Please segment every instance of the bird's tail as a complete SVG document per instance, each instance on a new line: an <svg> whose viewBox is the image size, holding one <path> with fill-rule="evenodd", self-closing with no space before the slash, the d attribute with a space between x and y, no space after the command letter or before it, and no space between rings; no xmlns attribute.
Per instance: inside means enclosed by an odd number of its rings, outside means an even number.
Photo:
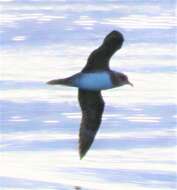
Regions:
<svg viewBox="0 0 177 190"><path fill-rule="evenodd" d="M53 79L55 80L51 80L47 82L47 84L52 85L67 85L68 84L68 80L64 79Z"/></svg>

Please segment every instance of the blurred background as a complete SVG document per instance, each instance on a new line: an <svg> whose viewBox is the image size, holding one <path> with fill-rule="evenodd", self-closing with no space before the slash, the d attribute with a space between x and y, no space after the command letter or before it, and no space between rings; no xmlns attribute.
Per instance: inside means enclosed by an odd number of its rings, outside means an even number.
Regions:
<svg viewBox="0 0 177 190"><path fill-rule="evenodd" d="M1 158L0 187L4 190L16 189L67 190L104 190L111 189L144 190L148 189L171 190L176 188L175 152L176 148L176 106L175 101L176 39L175 0L151 0L147 1L131 0L80 0L0 0L0 110L0 128L1 132L0 141ZM115 54L111 61L111 68L126 73L134 85L134 89L127 86L102 92L107 105L106 106L101 127L91 148L85 158L80 162L78 154L78 136L81 114L77 99L77 89L59 86L52 87L45 84L48 80L65 77L80 71L84 66L90 53L99 46L106 35L113 30L118 30L123 33L125 40L122 49Z"/></svg>

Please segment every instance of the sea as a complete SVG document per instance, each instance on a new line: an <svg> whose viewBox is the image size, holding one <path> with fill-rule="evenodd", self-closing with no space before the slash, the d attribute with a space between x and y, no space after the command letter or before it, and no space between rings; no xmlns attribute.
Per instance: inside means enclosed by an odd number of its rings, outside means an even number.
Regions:
<svg viewBox="0 0 177 190"><path fill-rule="evenodd" d="M175 190L177 186L176 162L177 158L176 149L177 135L176 120L177 116L176 95L176 29L177 23L175 18L176 0L54 0L0 0L0 133L0 189L5 190ZM84 158L80 161L78 151L78 134L80 126L81 113L77 98L77 89L63 86L50 86L45 83L52 79L67 77L78 72L84 67L91 52L101 45L105 36L113 30L121 31L125 39L123 46L112 58L110 62L111 69L125 73L135 87L128 86L102 91L106 105L99 131L92 146Z"/></svg>

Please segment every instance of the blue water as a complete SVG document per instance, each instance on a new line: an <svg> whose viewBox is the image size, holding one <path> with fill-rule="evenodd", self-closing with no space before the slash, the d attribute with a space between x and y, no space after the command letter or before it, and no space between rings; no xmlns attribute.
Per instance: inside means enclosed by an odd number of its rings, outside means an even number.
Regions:
<svg viewBox="0 0 177 190"><path fill-rule="evenodd" d="M1 70L0 77L0 108L1 112L0 119L1 134L0 143L1 156L0 187L5 190L15 189L76 190L115 190L120 189L143 190L169 190L176 189L176 108L175 98L176 42L175 0L155 0L143 1L133 0L108 0L98 1L88 0L82 1L66 0L0 0L0 52L0 66ZM127 86L104 91L103 95L106 105L101 126L93 145L83 160L79 161L78 148L78 134L81 116L77 98L77 89L60 86L47 86L46 81L53 79L66 77L78 72L83 68L90 53L101 44L105 36L113 30L118 30L123 33L125 40L122 48L113 57L110 65L112 69L122 72L128 75L130 81L134 84L134 88Z"/></svg>

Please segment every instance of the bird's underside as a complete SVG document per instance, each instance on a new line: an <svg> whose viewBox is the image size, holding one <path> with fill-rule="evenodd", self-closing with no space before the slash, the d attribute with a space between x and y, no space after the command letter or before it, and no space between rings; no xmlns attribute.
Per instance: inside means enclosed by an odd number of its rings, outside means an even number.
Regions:
<svg viewBox="0 0 177 190"><path fill-rule="evenodd" d="M94 140L96 134L98 130L101 123L102 114L104 109L104 102L100 91L93 91L83 90L79 89L78 94L78 98L82 113L82 117L81 122L79 134L79 150L80 158L82 159L83 157L87 152L91 145Z"/></svg>

